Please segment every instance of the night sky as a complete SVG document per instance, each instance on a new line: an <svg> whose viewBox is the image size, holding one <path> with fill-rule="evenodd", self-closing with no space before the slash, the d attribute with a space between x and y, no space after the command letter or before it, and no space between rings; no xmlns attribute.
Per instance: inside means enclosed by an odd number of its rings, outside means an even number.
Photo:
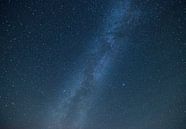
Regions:
<svg viewBox="0 0 186 129"><path fill-rule="evenodd" d="M186 2L183 0L0 0L0 129L182 129L186 128L186 25Z"/></svg>

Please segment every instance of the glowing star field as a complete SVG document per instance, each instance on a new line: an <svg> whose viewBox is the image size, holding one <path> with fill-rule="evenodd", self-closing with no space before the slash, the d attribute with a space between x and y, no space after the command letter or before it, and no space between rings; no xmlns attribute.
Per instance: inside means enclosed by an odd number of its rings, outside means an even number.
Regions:
<svg viewBox="0 0 186 129"><path fill-rule="evenodd" d="M186 117L186 77L185 35L184 8L185 4L183 0L166 0L162 1L140 0L67 0L59 0L15 1L0 1L1 10L0 13L1 62L0 89L0 129L183 129L186 125L184 121Z"/></svg>

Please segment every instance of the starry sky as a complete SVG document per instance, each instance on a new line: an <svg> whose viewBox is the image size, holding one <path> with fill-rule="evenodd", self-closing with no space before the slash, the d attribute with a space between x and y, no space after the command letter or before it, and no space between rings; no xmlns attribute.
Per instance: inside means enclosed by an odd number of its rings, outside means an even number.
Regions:
<svg viewBox="0 0 186 129"><path fill-rule="evenodd" d="M0 94L0 129L182 129L186 127L186 37L185 33L186 29L185 23L186 5L184 0L0 0Z"/></svg>

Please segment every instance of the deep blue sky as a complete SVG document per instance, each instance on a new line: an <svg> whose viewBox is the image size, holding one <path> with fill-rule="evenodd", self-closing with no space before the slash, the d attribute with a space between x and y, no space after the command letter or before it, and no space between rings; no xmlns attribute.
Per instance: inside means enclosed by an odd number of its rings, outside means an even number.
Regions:
<svg viewBox="0 0 186 129"><path fill-rule="evenodd" d="M0 0L0 7L0 95L0 129L110 129L182 129L186 126L185 122L186 118L186 57L185 14L186 12L184 0L34 0Z"/></svg>

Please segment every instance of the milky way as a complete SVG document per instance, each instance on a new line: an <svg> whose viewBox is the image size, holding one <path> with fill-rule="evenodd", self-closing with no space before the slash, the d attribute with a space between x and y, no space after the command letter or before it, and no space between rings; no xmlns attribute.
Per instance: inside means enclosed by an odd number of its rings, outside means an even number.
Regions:
<svg viewBox="0 0 186 129"><path fill-rule="evenodd" d="M65 86L68 87L60 93L66 95L62 95L61 99L54 108L52 112L50 112L48 117L49 121L45 123L47 128L52 129L81 129L85 127L86 120L88 119L88 113L91 108L92 104L96 101L96 98L100 97L101 89L103 88L101 84L108 72L110 67L115 64L112 62L112 58L117 55L117 51L119 51L120 45L116 39L119 32L119 30L122 26L126 26L135 20L139 18L139 13L137 16L136 10L132 11L130 8L130 1L118 1L114 2L114 6L110 8L110 16L104 19L104 24L101 28L103 29L92 43L90 46L93 47L88 49L88 55L86 52L86 58L82 64L83 67L79 67L80 71L77 75L76 80L75 78L74 84L69 85ZM72 81L71 79L67 81Z"/></svg>
<svg viewBox="0 0 186 129"><path fill-rule="evenodd" d="M185 0L8 0L0 0L0 7L0 101L0 129L184 129L186 125L185 121L186 117L186 59L185 13Z"/></svg>

